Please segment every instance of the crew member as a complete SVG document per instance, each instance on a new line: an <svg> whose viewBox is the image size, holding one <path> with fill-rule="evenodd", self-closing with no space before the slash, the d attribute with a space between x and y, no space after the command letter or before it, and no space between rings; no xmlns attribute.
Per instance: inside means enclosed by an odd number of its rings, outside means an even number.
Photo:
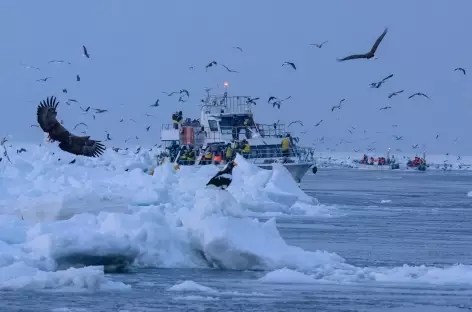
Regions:
<svg viewBox="0 0 472 312"><path fill-rule="evenodd" d="M225 150L225 161L228 162L232 160L233 158L233 152L234 154L233 148L232 148L230 143L228 143Z"/></svg>
<svg viewBox="0 0 472 312"><path fill-rule="evenodd" d="M286 134L286 137L282 139L281 149L282 151L282 156L284 157L288 157L290 153L291 142L290 138L290 134Z"/></svg>
<svg viewBox="0 0 472 312"><path fill-rule="evenodd" d="M178 117L177 113L173 113L172 115L172 119L173 127L174 129L178 129Z"/></svg>
<svg viewBox="0 0 472 312"><path fill-rule="evenodd" d="M202 164L206 165L211 164L213 156L213 154L210 150L209 147L204 153L203 157L202 158Z"/></svg>
<svg viewBox="0 0 472 312"><path fill-rule="evenodd" d="M191 165L195 160L195 152L193 148L191 147L189 147L188 151L187 149L186 157L186 161L188 165Z"/></svg>
<svg viewBox="0 0 472 312"><path fill-rule="evenodd" d="M245 138L242 142L242 154L244 158L249 158L250 149L250 145L248 141Z"/></svg>

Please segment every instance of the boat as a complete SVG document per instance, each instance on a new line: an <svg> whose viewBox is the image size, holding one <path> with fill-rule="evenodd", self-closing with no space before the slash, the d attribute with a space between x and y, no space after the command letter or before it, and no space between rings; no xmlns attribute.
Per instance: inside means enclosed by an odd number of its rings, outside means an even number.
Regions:
<svg viewBox="0 0 472 312"><path fill-rule="evenodd" d="M211 151L213 155L219 155L229 145L234 146L235 142L246 140L250 146L250 152L241 154L250 162L263 169L271 170L275 163L282 164L291 174L295 181L299 183L310 168L314 174L317 170L314 159L314 149L300 146L297 139L291 139L291 148L283 153L281 147L282 139L287 135L284 124L260 124L255 122L255 117L252 108L251 98L247 96L229 96L226 91L223 95L207 95L207 98L199 103L200 119L187 118L181 121L173 121L173 124L164 124L161 129L160 139L166 150L159 156L161 163L166 160L184 165L201 166L209 163L202 160L203 154ZM194 160L186 161L180 161L180 155L187 146L195 152ZM229 160L213 157L210 163L222 166Z"/></svg>
<svg viewBox="0 0 472 312"><path fill-rule="evenodd" d="M422 158L417 156L415 156L413 160L409 159L406 165L408 170L409 169L415 169L421 171L425 171L428 166L426 162L426 154L427 153L423 152L423 156Z"/></svg>
<svg viewBox="0 0 472 312"><path fill-rule="evenodd" d="M356 159L352 161L360 168L388 168L394 170L396 170L400 168L400 167L399 163L397 163L394 156L390 157L390 147L386 153L386 157L380 156L376 158L375 158L371 156L370 160L370 162L368 157L365 153L362 160L358 160Z"/></svg>

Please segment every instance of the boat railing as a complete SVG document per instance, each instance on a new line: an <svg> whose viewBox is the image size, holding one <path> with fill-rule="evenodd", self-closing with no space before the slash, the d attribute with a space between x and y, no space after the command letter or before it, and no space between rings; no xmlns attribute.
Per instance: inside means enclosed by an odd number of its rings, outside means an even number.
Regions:
<svg viewBox="0 0 472 312"><path fill-rule="evenodd" d="M310 163L314 162L314 149L312 148L298 146L294 146L287 151L283 151L280 145L274 145L266 146L261 145L259 146L252 146L249 153L245 153L238 149L233 151L240 154L249 161L257 165L266 165L274 163ZM211 147L214 156L219 155L223 156L222 157L224 163L231 159L226 159L226 151L224 145L220 145ZM172 145L167 147L167 149L161 153L160 158L167 156L177 155L177 154L180 149L176 146L172 149ZM206 152L200 148L194 148L196 159L199 159ZM195 164L195 161L189 162L186 165ZM175 151L172 154L171 150ZM214 164L214 161L210 162Z"/></svg>
<svg viewBox="0 0 472 312"><path fill-rule="evenodd" d="M161 140L179 140L181 144L188 144L200 146L206 143L228 142L231 141L235 142L241 140L261 137L262 139L267 138L283 138L285 135L285 125L277 125L277 128L272 125L268 125L258 124L254 126L224 126L220 127L220 131L215 131L209 127L202 127L198 125L179 125L176 130L172 124L162 125L161 136Z"/></svg>
<svg viewBox="0 0 472 312"><path fill-rule="evenodd" d="M173 126L173 124L162 124L161 129L162 130L169 130L174 129Z"/></svg>
<svg viewBox="0 0 472 312"><path fill-rule="evenodd" d="M287 151L283 151L281 145L273 145L269 146L260 145L251 147L251 151L245 156L243 152L243 156L251 161L256 164L269 164L278 161L274 159L283 158L292 158L292 160L287 160L287 162L294 162L293 159L294 158L299 162L310 162L314 161L314 150L311 148L298 146L294 146Z"/></svg>
<svg viewBox="0 0 472 312"><path fill-rule="evenodd" d="M201 110L206 114L219 114L223 113L232 114L250 114L253 103L250 101L250 97L246 96L227 96L226 93L222 95L211 95L207 97L205 101L201 104Z"/></svg>
<svg viewBox="0 0 472 312"><path fill-rule="evenodd" d="M222 134L226 134L231 135L241 133L241 131L248 133L249 136L254 136L254 134L258 134L264 138L282 138L285 134L285 125L281 124L277 125L273 125L261 124L256 124L252 126L247 126L243 125L239 126L221 126L220 128Z"/></svg>

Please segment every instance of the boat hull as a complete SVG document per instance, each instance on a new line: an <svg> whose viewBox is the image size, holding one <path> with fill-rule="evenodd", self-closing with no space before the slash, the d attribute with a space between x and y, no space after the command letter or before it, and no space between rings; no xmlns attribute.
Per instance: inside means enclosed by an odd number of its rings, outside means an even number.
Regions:
<svg viewBox="0 0 472 312"><path fill-rule="evenodd" d="M292 176L295 181L295 182L300 183L303 177L304 177L308 170L314 166L314 163L310 163L306 162L308 163L288 163L282 164L289 172ZM273 165L271 164L254 164L257 166L262 169L269 170L273 170ZM224 168L225 164L217 164L219 165L215 165L220 169ZM200 167L204 165L191 165L195 167Z"/></svg>
<svg viewBox="0 0 472 312"><path fill-rule="evenodd" d="M310 168L314 165L313 164L307 163L291 163L287 164L283 164L283 165L290 173L294 179L297 183L300 183L302 179ZM268 170L272 170L273 169L271 164L263 165L258 165L260 168Z"/></svg>

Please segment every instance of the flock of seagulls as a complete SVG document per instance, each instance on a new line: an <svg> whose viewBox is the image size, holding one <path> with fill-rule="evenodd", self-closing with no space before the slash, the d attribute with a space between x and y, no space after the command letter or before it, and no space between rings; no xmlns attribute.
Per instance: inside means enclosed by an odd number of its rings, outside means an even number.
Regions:
<svg viewBox="0 0 472 312"><path fill-rule="evenodd" d="M83 122L78 123L72 128L78 131L85 136L76 136L72 134L62 125L62 121L56 120L58 103L55 97L50 97L40 103L38 107L37 115L39 127L45 132L48 133L51 140L60 142L59 147L63 150L74 154L95 157L101 155L106 147L98 140L91 140L89 136L85 135L89 127L87 123ZM367 53L352 54L336 60L342 62L363 59L367 60L376 59L376 53L388 33L388 28L385 28ZM84 115L91 114L94 121L97 115L107 113L107 109L80 106L78 100L69 97L64 103L69 106L78 105ZM177 91L161 92L168 97L173 97L177 98L178 103L184 103L188 101L190 97L190 92L183 88ZM291 98L291 95L281 99L275 96L270 96L266 102L274 108L281 109L282 104ZM214 60L204 65L205 71L221 66L229 73L238 73L240 72ZM391 79L395 76L390 74L378 81L370 83L370 88L379 89ZM331 106L331 113L343 109L346 99L342 98L337 105ZM408 96L408 100L417 97L423 97L430 100L429 96L422 92L417 92ZM296 71L298 66L292 61L284 61L281 66L286 66ZM402 89L392 92L387 95L388 99L399 96L406 91ZM313 43L308 45L321 49L328 43L328 39L319 43ZM149 104L149 108L156 108L160 107L160 98ZM91 57L86 46L82 46L83 56L90 60ZM247 103L256 105L259 97L247 98ZM52 60L47 63L68 64L72 64L64 60ZM464 76L468 74L463 67L454 68L454 72L461 72ZM304 127L303 121L297 120L289 123L289 127L294 124L298 124L302 127ZM40 83L46 83L53 77L46 77L36 80ZM111 141L113 136L107 131L105 133L105 141ZM390 105L379 108L380 111L385 111L393 108ZM242 48L234 45L233 49L241 53L245 52ZM150 131L152 125L142 126L146 133ZM139 136L134 136L125 140L125 143L131 140L139 140ZM40 70L37 66L24 65L25 68ZM314 128L323 125L323 119L314 124ZM80 82L82 78L77 73L75 81ZM355 126L347 130L352 134L355 130ZM404 136L394 136L396 140L402 140ZM68 94L67 87L62 89L63 94ZM324 143L324 137L317 140L320 143ZM145 117L154 117L156 116L146 113ZM195 66L188 66L189 70L194 70ZM120 118L119 123L124 122L125 118ZM126 119L137 123L133 118ZM368 150L372 150L372 146L368 146ZM341 144L348 142L343 139ZM38 127L38 125L31 125L31 127ZM205 91L209 92L209 88Z"/></svg>

